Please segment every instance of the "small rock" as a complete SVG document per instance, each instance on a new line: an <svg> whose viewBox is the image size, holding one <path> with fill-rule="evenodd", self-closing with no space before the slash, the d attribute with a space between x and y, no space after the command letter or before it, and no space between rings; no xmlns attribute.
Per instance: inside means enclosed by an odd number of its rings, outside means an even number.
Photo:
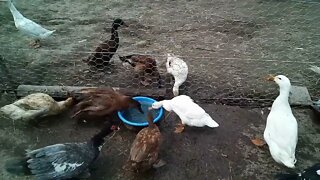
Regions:
<svg viewBox="0 0 320 180"><path fill-rule="evenodd" d="M291 105L307 105L307 106L312 104L312 101L307 88L302 86L292 86L291 88L291 92L289 97L289 101Z"/></svg>
<svg viewBox="0 0 320 180"><path fill-rule="evenodd" d="M85 39L78 41L78 43L82 43L88 41Z"/></svg>
<svg viewBox="0 0 320 180"><path fill-rule="evenodd" d="M142 40L144 41L139 41L135 43L136 46L141 48L144 47L145 47L150 44L148 41Z"/></svg>
<svg viewBox="0 0 320 180"><path fill-rule="evenodd" d="M227 155L222 153L221 155L226 158L229 156Z"/></svg>

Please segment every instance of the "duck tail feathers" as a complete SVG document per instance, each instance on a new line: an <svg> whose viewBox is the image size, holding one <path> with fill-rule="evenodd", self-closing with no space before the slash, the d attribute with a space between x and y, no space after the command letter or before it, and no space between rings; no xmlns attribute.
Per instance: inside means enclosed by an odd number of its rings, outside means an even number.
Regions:
<svg viewBox="0 0 320 180"><path fill-rule="evenodd" d="M210 117L211 116L207 114L205 118L206 122L206 125L212 128L217 127L219 127L219 124Z"/></svg>
<svg viewBox="0 0 320 180"><path fill-rule="evenodd" d="M295 158L292 158L288 159L282 162L283 164L289 168L295 168L296 159Z"/></svg>
<svg viewBox="0 0 320 180"><path fill-rule="evenodd" d="M43 34L43 38L45 38L49 36L55 32L57 30L52 30L44 29L47 31Z"/></svg>

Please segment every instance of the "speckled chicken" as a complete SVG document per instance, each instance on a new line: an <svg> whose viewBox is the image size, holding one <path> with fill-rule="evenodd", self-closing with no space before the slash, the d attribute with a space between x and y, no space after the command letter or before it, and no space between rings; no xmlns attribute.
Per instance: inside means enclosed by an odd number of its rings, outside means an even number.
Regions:
<svg viewBox="0 0 320 180"><path fill-rule="evenodd" d="M158 71L156 59L148 55L131 54L133 55L123 56L119 56L119 58L122 62L126 62L130 64L134 69L134 70L139 77L140 79L140 83L145 86L150 85L153 81L154 78L158 84L158 87L161 87L161 79L159 71Z"/></svg>
<svg viewBox="0 0 320 180"><path fill-rule="evenodd" d="M158 156L161 138L161 134L159 129L156 124L153 123L153 119L152 115L150 111L148 111L148 127L147 127L143 129L137 134L135 139L131 147L129 159L127 165L129 169L135 172L143 172L148 170L153 167L158 167L159 162L163 162L158 159Z"/></svg>
<svg viewBox="0 0 320 180"><path fill-rule="evenodd" d="M117 92L111 88L84 88L79 93L75 93L71 96L73 96L77 104L75 106L75 112L72 117L78 119L89 118L106 117L119 110L122 110L130 108L137 108L142 114L143 111L140 103L129 96L124 95L119 92Z"/></svg>

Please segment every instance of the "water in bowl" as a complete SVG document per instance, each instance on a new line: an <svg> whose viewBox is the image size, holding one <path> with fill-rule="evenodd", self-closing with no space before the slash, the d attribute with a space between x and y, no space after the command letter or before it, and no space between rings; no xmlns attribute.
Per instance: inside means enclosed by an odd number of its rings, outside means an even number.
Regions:
<svg viewBox="0 0 320 180"><path fill-rule="evenodd" d="M147 122L147 115L148 109L152 104L153 103L144 102L140 102L141 104L142 109L144 113L145 114L140 113L136 108L132 108L128 110L123 111L123 115L125 119L132 122L141 123ZM153 117L154 120L158 115L159 113L159 110L151 110Z"/></svg>

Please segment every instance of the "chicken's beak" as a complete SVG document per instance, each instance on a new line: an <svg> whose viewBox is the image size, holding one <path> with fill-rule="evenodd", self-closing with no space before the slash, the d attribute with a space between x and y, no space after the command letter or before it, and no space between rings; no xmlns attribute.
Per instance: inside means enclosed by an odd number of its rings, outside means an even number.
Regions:
<svg viewBox="0 0 320 180"><path fill-rule="evenodd" d="M269 81L274 81L275 80L275 76L271 75L270 74L267 78L266 76L266 80Z"/></svg>

